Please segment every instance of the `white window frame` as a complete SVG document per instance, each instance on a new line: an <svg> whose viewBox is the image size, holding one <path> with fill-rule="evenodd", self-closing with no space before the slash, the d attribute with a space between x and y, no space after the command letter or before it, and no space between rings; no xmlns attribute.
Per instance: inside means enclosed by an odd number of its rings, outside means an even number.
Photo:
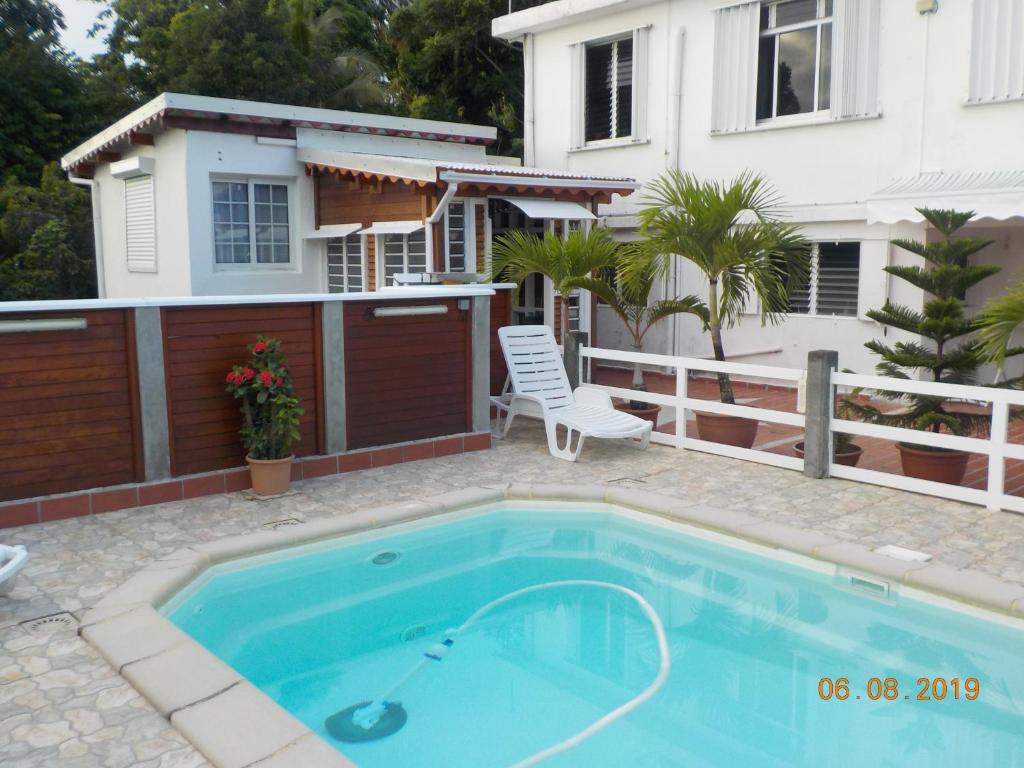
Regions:
<svg viewBox="0 0 1024 768"><path fill-rule="evenodd" d="M570 151L583 151L647 143L651 140L647 134L648 52L651 26L648 25L572 44L572 66L570 102L572 111ZM586 141L586 49L589 47L621 42L632 38L633 47L631 121L631 134L624 136L590 141ZM612 88L612 113L619 107L617 88ZM617 46L613 51L612 71L617 75Z"/></svg>
<svg viewBox="0 0 1024 768"><path fill-rule="evenodd" d="M772 114L768 117L755 120L757 125L780 124L818 120L831 114L831 106L823 108L819 106L820 92L822 28L826 24L831 24L832 44L834 48L836 30L834 24L835 9L833 0L833 13L828 16L823 16L828 0L817 0L817 18L810 20L791 24L780 27L772 27L778 7L792 0L773 0L769 2L762 2L760 7L769 6L769 30L758 30L758 46L755 56L759 60L761 39L774 36L774 62L772 84ZM814 92L814 109L790 115L778 115L779 38L783 33L812 28L816 28ZM830 87L829 100L831 105L835 75L830 61ZM755 81L755 105L758 97ZM760 64L758 60L758 76L760 73Z"/></svg>
<svg viewBox="0 0 1024 768"><path fill-rule="evenodd" d="M403 238L403 267L402 272L409 273L409 239L414 233L423 232L425 240L425 272L432 271L432 258L430 244L432 238L430 229L426 227L424 229L404 234L394 233L390 235ZM384 240L387 235L378 233L375 237L376 286L378 290L393 286L388 286L385 264Z"/></svg>
<svg viewBox="0 0 1024 768"><path fill-rule="evenodd" d="M299 262L299 242L295 212L296 204L296 183L293 177L272 177L217 174L210 176L208 185L210 222L210 256L214 271L230 272L243 271L267 271L272 272L297 271ZM213 192L212 187L214 182L233 183L243 182L248 184L249 228L249 239L250 259L248 263L221 263L216 260L216 239ZM257 184L267 184L286 187L288 200L288 235L289 261L284 263L265 263L256 261L255 212L255 198L253 186Z"/></svg>
<svg viewBox="0 0 1024 768"><path fill-rule="evenodd" d="M331 278L330 274L329 249L331 240L342 240L344 244L344 251L343 258L346 263L343 271L344 293L352 292L348 286L349 279L347 267L347 262L349 257L347 239L355 234L360 238L361 255L360 253L362 287L360 291L364 292L370 290L368 283L368 260L367 256L368 236L353 233L349 235L335 238L325 238L324 243L324 254L326 290L330 294L330 284Z"/></svg>
<svg viewBox="0 0 1024 768"><path fill-rule="evenodd" d="M864 241L855 239L824 239L812 243L810 269L810 277L808 291L808 312L799 312L787 311L789 317L822 318L840 320L856 320L861 319L860 305L861 301L861 275L863 271L863 259ZM820 247L822 243L836 244L841 243L856 243L859 247L858 275L857 286L857 304L852 314L845 314L823 313L819 311L819 297L818 293L820 268Z"/></svg>
<svg viewBox="0 0 1024 768"><path fill-rule="evenodd" d="M461 274L477 274L476 231L475 217L477 202L476 198L454 198L449 202L444 215L444 272L452 272L450 260L450 233L449 216L452 204L462 204L464 212L463 216L464 222L463 232L464 246L465 269Z"/></svg>

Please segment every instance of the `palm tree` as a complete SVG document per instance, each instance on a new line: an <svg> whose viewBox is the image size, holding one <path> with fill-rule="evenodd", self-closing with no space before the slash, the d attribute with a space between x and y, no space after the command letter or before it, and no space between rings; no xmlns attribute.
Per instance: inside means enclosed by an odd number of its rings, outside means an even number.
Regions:
<svg viewBox="0 0 1024 768"><path fill-rule="evenodd" d="M810 247L796 226L781 221L778 212L780 198L764 179L748 171L727 183L703 181L690 174L672 170L651 182L641 203L640 220L641 246L648 260L665 274L672 256L682 257L698 268L709 283L704 304L715 360L725 361L721 330L734 325L752 297L759 298L762 324L779 322L788 308L790 293L808 280ZM728 374L717 374L722 403L736 403ZM645 259L635 259L623 269L626 281L637 279Z"/></svg>
<svg viewBox="0 0 1024 768"><path fill-rule="evenodd" d="M697 316L706 328L709 319L706 304L697 296L691 295L680 298L668 298L649 303L650 294L657 276L656 263L645 259L629 281L620 277L621 267L636 255L631 251L615 270L607 269L593 277L580 278L570 281L576 286L588 290L606 303L609 307L623 322L631 338L631 348L638 352L643 352L643 339L653 326L665 318L678 314L691 314ZM641 391L646 391L642 365L635 362L631 388ZM638 408L647 406L641 403L631 406Z"/></svg>
<svg viewBox="0 0 1024 768"><path fill-rule="evenodd" d="M987 302L977 319L978 334L981 342L981 351L983 356L997 365L1001 372L1007 357L1023 353L1024 348L1018 347L1010 348L1011 339L1015 332L1024 322L1024 280L1010 287L1006 293Z"/></svg>
<svg viewBox="0 0 1024 768"><path fill-rule="evenodd" d="M568 332L568 303L572 291L582 286L581 281L614 264L620 246L611 237L608 230L595 227L586 232L579 230L572 232L564 239L550 232L545 233L543 237L520 231L506 233L495 240L492 251L494 280L504 280L520 284L531 274L540 273L552 281L555 293L560 297L561 340L564 345Z"/></svg>

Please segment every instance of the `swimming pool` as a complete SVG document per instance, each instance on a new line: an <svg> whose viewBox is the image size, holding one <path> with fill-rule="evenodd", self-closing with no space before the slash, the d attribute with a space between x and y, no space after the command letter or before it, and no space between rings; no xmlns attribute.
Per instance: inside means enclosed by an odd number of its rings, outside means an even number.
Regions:
<svg viewBox="0 0 1024 768"><path fill-rule="evenodd" d="M325 718L351 704L373 699L422 658L424 651L487 602L529 585L569 579L609 582L635 591L651 604L665 626L672 662L669 679L655 697L579 746L544 763L553 766L807 766L834 765L927 766L1024 766L1024 632L1008 618L950 609L940 600L895 589L887 596L868 582L856 586L829 566L767 555L752 546L734 547L727 539L603 505L510 502L215 566L163 608L168 618L364 768L508 766L566 738L641 692L656 675L660 659L653 629L635 602L614 591L570 587L531 593L501 606L460 638L444 662L429 665L399 692L409 720L397 734L360 745L333 741L324 728Z"/></svg>

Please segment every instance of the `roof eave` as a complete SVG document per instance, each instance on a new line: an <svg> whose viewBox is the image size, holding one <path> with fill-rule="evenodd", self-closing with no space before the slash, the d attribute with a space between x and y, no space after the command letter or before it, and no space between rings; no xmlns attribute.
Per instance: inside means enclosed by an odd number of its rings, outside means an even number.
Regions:
<svg viewBox="0 0 1024 768"><path fill-rule="evenodd" d="M570 25L584 19L595 18L653 4L662 0L555 0L557 1L497 17L492 20L492 36L510 41L519 40L525 35L544 31Z"/></svg>

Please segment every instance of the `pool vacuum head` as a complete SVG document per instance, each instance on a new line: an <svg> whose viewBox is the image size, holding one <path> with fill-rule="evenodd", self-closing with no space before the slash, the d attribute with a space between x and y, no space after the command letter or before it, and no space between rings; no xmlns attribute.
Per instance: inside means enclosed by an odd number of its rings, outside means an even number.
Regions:
<svg viewBox="0 0 1024 768"><path fill-rule="evenodd" d="M373 741L391 736L402 728L407 720L407 712L399 702L388 702L385 710L371 727L365 728L354 721L354 716L357 711L370 705L371 701L365 701L350 706L332 715L325 720L326 730L331 737L340 741L353 743Z"/></svg>

